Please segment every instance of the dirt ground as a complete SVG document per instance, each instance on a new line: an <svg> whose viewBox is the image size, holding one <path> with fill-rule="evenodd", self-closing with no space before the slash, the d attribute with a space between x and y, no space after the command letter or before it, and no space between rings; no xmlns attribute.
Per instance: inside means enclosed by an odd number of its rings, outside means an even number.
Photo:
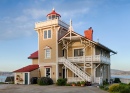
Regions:
<svg viewBox="0 0 130 93"><path fill-rule="evenodd" d="M7 84L0 84L0 93L109 93L107 92L99 89L99 88L92 86L81 87L75 86L76 87L68 86L60 86L52 85L46 86L32 85L21 85Z"/></svg>

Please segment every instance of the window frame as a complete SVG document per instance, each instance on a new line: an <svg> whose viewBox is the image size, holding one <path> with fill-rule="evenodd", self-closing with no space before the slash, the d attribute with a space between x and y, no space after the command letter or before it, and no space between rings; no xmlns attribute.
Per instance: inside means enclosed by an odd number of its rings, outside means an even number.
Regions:
<svg viewBox="0 0 130 93"><path fill-rule="evenodd" d="M45 67L45 78L46 76L47 78L46 74L47 76L46 72L47 70L46 69L49 68L50 70L50 79L51 77L51 67Z"/></svg>
<svg viewBox="0 0 130 93"><path fill-rule="evenodd" d="M73 48L73 53L72 51L73 55L72 53L73 57L83 57L81 56L75 56L74 51L77 49L82 49L83 51L83 47L78 47L80 48ZM83 55L84 57L84 52Z"/></svg>
<svg viewBox="0 0 130 93"><path fill-rule="evenodd" d="M51 50L52 49L49 48L45 49L45 59L51 59ZM50 57L47 57L47 53L46 55L48 49L49 51L50 49Z"/></svg>
<svg viewBox="0 0 130 93"><path fill-rule="evenodd" d="M52 39L52 30L50 29L46 30L45 30L43 32L43 38L44 40L51 39ZM44 35L45 31L47 32L46 39L45 37L45 33ZM51 34L49 38L49 30Z"/></svg>

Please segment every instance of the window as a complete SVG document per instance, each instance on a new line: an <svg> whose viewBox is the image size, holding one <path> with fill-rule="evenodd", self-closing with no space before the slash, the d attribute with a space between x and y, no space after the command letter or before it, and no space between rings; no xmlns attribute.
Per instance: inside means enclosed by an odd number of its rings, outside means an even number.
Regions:
<svg viewBox="0 0 130 93"><path fill-rule="evenodd" d="M49 68L45 68L45 76L51 78L51 69Z"/></svg>
<svg viewBox="0 0 130 93"><path fill-rule="evenodd" d="M48 30L48 38L51 38L51 30Z"/></svg>
<svg viewBox="0 0 130 93"><path fill-rule="evenodd" d="M44 39L47 39L47 31L44 31Z"/></svg>
<svg viewBox="0 0 130 93"><path fill-rule="evenodd" d="M45 57L46 59L51 58L51 49L45 49Z"/></svg>
<svg viewBox="0 0 130 93"><path fill-rule="evenodd" d="M55 15L52 15L52 19L55 19Z"/></svg>
<svg viewBox="0 0 130 93"><path fill-rule="evenodd" d="M44 33L44 39L48 39L51 38L51 30L45 30Z"/></svg>
<svg viewBox="0 0 130 93"><path fill-rule="evenodd" d="M74 56L83 56L83 49L74 49Z"/></svg>

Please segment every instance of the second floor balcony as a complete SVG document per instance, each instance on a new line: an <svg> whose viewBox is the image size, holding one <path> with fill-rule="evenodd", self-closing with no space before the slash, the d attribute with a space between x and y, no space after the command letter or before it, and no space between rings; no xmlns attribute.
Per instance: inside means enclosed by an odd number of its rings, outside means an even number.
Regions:
<svg viewBox="0 0 130 93"><path fill-rule="evenodd" d="M85 56L71 57L66 58L71 62L77 63L81 63L86 62L87 63L91 62L96 63L103 63L110 64L110 58L104 56L98 55L95 55L91 56ZM63 61L62 58L64 57L59 57L58 62L62 62Z"/></svg>

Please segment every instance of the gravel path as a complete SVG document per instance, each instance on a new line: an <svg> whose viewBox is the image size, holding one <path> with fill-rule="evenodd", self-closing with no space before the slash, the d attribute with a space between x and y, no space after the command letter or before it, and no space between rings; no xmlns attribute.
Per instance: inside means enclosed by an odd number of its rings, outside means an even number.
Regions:
<svg viewBox="0 0 130 93"><path fill-rule="evenodd" d="M0 84L0 93L109 93L107 92L99 89L99 88L91 86L82 87L74 86L76 87L68 86L60 86L52 85L46 86L32 85L21 85L7 84Z"/></svg>

